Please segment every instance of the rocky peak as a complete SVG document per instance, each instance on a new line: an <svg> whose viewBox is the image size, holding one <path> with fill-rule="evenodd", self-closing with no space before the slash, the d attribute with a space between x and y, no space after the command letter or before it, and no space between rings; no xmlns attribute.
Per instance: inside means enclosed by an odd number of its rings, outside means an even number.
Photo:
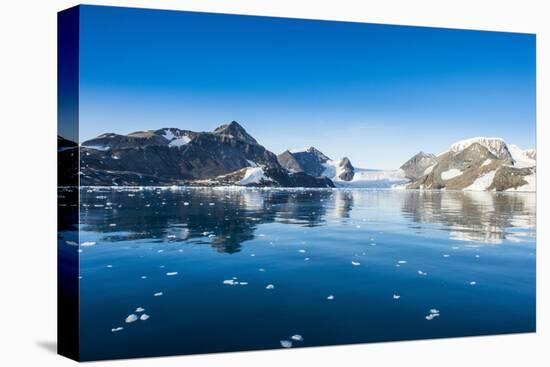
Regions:
<svg viewBox="0 0 550 367"><path fill-rule="evenodd" d="M230 122L232 123L222 125L216 128L213 132L214 134L230 136L236 139L244 141L251 144L259 144L251 135L249 135L246 131L240 124L235 121Z"/></svg>

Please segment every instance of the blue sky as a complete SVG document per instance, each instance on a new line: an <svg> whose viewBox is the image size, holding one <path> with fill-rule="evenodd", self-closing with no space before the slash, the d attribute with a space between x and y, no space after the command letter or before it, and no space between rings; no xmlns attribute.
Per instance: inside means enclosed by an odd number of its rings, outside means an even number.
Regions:
<svg viewBox="0 0 550 367"><path fill-rule="evenodd" d="M276 153L292 148L313 145L333 158L348 156L355 166L373 168L396 168L419 150L438 154L457 140L477 136L497 136L526 149L535 145L535 35L335 22L84 6L81 13L80 141L84 141L105 132L127 133L138 130L174 127L199 131L208 131L223 123L237 120L265 147Z"/></svg>

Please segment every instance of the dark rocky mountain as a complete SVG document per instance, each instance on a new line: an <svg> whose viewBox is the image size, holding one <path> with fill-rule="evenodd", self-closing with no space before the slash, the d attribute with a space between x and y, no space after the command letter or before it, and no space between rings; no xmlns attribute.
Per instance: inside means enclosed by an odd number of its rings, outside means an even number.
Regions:
<svg viewBox="0 0 550 367"><path fill-rule="evenodd" d="M290 171L299 172L304 172L315 177L320 177L326 168L324 164L331 159L312 146L306 149L297 151L291 151L287 150L278 156L279 163L285 168Z"/></svg>
<svg viewBox="0 0 550 367"><path fill-rule="evenodd" d="M345 157L339 161L337 167L337 173L336 178L345 181L350 181L353 179L355 170L350 160L346 157Z"/></svg>
<svg viewBox="0 0 550 367"><path fill-rule="evenodd" d="M406 177L413 180L418 178L424 175L425 170L433 164L435 160L435 155L426 153L420 151L401 166L400 169L404 171Z"/></svg>
<svg viewBox="0 0 550 367"><path fill-rule="evenodd" d="M173 128L136 132L126 135L107 133L82 143L81 154L81 185L139 185L207 184L210 179L213 184L222 181L228 184L284 186L325 187L333 187L331 180L320 179L301 173L289 172L280 165L275 155L262 146L234 120L229 124L223 125L211 132L195 132ZM246 175L246 168L254 168L253 172L242 182Z"/></svg>
<svg viewBox="0 0 550 367"><path fill-rule="evenodd" d="M534 190L536 166L519 157L525 153L515 146L514 151L517 157L514 157L502 139L492 138L475 138L453 144L449 150L437 156L424 156L417 154L401 167L412 180L406 187L410 189L438 189L461 190L473 190L477 191L490 190L502 191L519 189L529 191ZM428 167L425 162L429 162Z"/></svg>
<svg viewBox="0 0 550 367"><path fill-rule="evenodd" d="M278 155L277 158L281 166L291 172L303 172L315 177L325 176L335 180L352 181L354 174L354 168L349 159L345 158L338 161L332 161L330 158L314 147L310 147L304 150L292 151L288 150Z"/></svg>

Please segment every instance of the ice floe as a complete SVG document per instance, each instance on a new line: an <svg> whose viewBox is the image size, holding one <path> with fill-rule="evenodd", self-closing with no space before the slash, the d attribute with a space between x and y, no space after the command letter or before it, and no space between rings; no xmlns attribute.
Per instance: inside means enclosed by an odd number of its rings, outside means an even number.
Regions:
<svg viewBox="0 0 550 367"><path fill-rule="evenodd" d="M137 313L144 312L145 310L145 309L141 307L137 307L135 311Z"/></svg>
<svg viewBox="0 0 550 367"><path fill-rule="evenodd" d="M96 245L96 242L88 241L84 242L82 242L81 245L83 247L90 247Z"/></svg>
<svg viewBox="0 0 550 367"><path fill-rule="evenodd" d="M472 286L477 284L476 281L472 281L468 284L472 285Z"/></svg>
<svg viewBox="0 0 550 367"><path fill-rule="evenodd" d="M396 299L394 300L400 299L401 296L397 294L393 294L393 299Z"/></svg>
<svg viewBox="0 0 550 367"><path fill-rule="evenodd" d="M352 261L351 260L351 264L354 266L359 266L362 264L360 262Z"/></svg>
<svg viewBox="0 0 550 367"><path fill-rule="evenodd" d="M167 271L166 276L173 276L178 275L178 272L168 272Z"/></svg>
<svg viewBox="0 0 550 367"><path fill-rule="evenodd" d="M139 319L143 321L147 320L150 316L147 314L142 314Z"/></svg>
<svg viewBox="0 0 550 367"><path fill-rule="evenodd" d="M163 294L163 292L156 292L158 293L154 293L153 296L158 297L158 296L162 296Z"/></svg>
<svg viewBox="0 0 550 367"><path fill-rule="evenodd" d="M297 334L293 335L291 337L292 340L297 341L303 341L303 337L301 335Z"/></svg>
<svg viewBox="0 0 550 367"><path fill-rule="evenodd" d="M116 328L112 328L111 331L114 332L118 332L123 330L125 328L121 327L114 327Z"/></svg>
<svg viewBox="0 0 550 367"><path fill-rule="evenodd" d="M135 322L138 318L138 316L134 314L130 314L130 315L126 317L125 321L126 323L130 323Z"/></svg>
<svg viewBox="0 0 550 367"><path fill-rule="evenodd" d="M327 298L327 300L333 300L334 299L334 295L329 295Z"/></svg>
<svg viewBox="0 0 550 367"><path fill-rule="evenodd" d="M440 315L440 314L439 310L435 309L430 309L429 312L430 313L426 316L425 317L426 320L430 321L434 319L435 317L439 317Z"/></svg>
<svg viewBox="0 0 550 367"><path fill-rule="evenodd" d="M269 284L264 288L269 289L274 289L274 285L273 284Z"/></svg>
<svg viewBox="0 0 550 367"><path fill-rule="evenodd" d="M428 273L421 271L423 270L418 270L418 274L422 276L426 276L427 274Z"/></svg>
<svg viewBox="0 0 550 367"><path fill-rule="evenodd" d="M291 341L287 340L281 340L280 343L283 348L290 348L294 345L293 344Z"/></svg>

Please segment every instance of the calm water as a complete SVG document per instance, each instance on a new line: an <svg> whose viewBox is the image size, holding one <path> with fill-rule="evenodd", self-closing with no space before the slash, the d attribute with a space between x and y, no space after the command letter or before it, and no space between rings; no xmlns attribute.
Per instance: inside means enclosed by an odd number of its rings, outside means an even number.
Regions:
<svg viewBox="0 0 550 367"><path fill-rule="evenodd" d="M81 243L90 242L80 248L81 346L83 359L91 359L281 348L281 341L290 341L294 347L535 331L535 196L531 194L512 194L370 190L317 190L203 189L149 190L82 189L81 194ZM146 320L124 322L130 314L151 316ZM76 247L60 241L67 251L78 251ZM74 235L68 230L61 235L66 239ZM291 339L298 333L303 341Z"/></svg>

